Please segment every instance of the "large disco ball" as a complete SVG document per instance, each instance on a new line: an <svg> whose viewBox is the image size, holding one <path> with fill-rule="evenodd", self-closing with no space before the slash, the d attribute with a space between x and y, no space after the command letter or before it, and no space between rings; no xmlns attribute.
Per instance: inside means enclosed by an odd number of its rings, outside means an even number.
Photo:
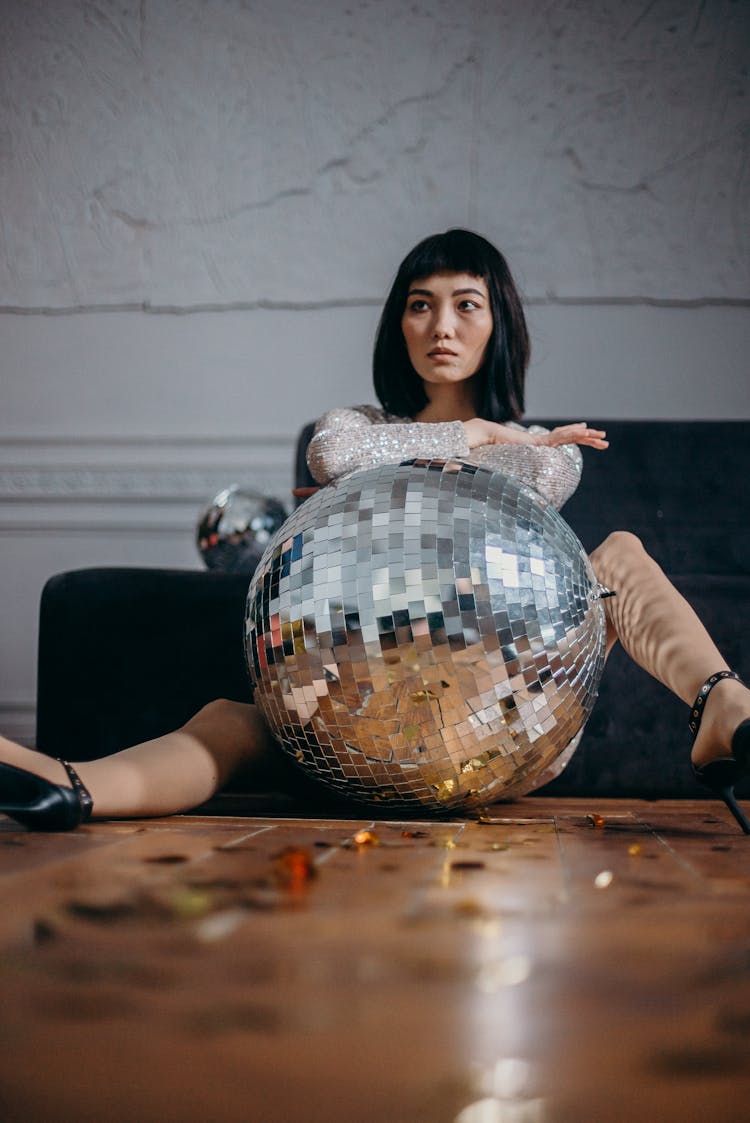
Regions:
<svg viewBox="0 0 750 1123"><path fill-rule="evenodd" d="M276 737L307 771L347 797L441 811L473 807L525 793L558 773L572 751L594 703L604 660L605 624L599 586L579 540L555 509L531 488L497 471L463 462L418 460L359 472L318 492L295 512L271 541L249 587L246 620L248 662L257 702Z"/></svg>
<svg viewBox="0 0 750 1123"><path fill-rule="evenodd" d="M235 574L252 575L271 538L287 518L287 512L279 501L233 484L216 495L207 509L199 519L196 532L196 544L207 568Z"/></svg>

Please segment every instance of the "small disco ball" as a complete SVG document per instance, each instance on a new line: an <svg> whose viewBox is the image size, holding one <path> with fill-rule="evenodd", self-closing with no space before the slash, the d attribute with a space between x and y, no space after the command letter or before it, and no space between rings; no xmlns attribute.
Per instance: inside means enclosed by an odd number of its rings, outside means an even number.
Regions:
<svg viewBox="0 0 750 1123"><path fill-rule="evenodd" d="M246 617L247 656L256 699L274 735L305 771L349 798L442 812L478 806L525 793L557 775L573 751L592 708L604 662L605 623L601 592L581 543L557 511L532 488L500 472L463 462L419 460L360 471L306 500L269 543L249 588Z"/></svg>
<svg viewBox="0 0 750 1123"><path fill-rule="evenodd" d="M196 534L197 547L207 568L234 574L252 575L272 536L282 525L287 517L287 512L280 502L234 484L216 495L211 504L199 519Z"/></svg>

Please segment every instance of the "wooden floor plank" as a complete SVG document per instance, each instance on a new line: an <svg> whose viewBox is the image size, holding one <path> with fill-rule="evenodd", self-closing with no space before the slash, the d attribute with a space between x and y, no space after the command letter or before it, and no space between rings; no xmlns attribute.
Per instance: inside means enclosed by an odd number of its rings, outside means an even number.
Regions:
<svg viewBox="0 0 750 1123"><path fill-rule="evenodd" d="M534 800L494 808L473 819L440 821L322 818L189 816L138 823L95 823L71 836L30 835L4 823L0 832L0 986L0 1117L4 1123L179 1123L195 1118L234 1123L329 1123L356 1118L359 1123L572 1123L584 1118L612 1121L744 1121L750 1086L750 908L746 885L750 840L730 831L722 810L708 804Z"/></svg>

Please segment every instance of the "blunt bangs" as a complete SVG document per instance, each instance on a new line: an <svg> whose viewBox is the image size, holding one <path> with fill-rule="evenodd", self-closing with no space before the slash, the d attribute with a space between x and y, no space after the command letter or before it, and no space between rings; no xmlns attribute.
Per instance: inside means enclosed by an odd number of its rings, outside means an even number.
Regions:
<svg viewBox="0 0 750 1123"><path fill-rule="evenodd" d="M505 258L490 242L472 231L453 228L444 233L430 236L414 247L402 262L385 303L376 334L373 364L374 387L380 403L388 413L412 418L429 402L422 380L411 365L401 326L409 288L412 282L442 272L466 273L483 279L487 285L493 319L493 332L488 342L484 361L478 372L477 411L485 420L498 421L519 420L523 414L525 377L530 351L528 334L520 298Z"/></svg>
<svg viewBox="0 0 750 1123"><path fill-rule="evenodd" d="M489 256L484 247L493 248L478 236L467 231L451 230L443 234L429 237L417 245L405 259L398 273L403 272L403 279L407 288L414 280L442 272L467 273L481 278L488 282L491 270Z"/></svg>

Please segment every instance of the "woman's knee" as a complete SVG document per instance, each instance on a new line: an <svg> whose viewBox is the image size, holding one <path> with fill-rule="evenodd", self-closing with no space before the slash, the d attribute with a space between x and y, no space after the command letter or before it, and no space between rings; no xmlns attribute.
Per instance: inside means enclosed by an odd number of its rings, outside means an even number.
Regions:
<svg viewBox="0 0 750 1123"><path fill-rule="evenodd" d="M641 540L637 535L629 531L623 530L618 530L610 533L597 549L595 552L604 551L620 554L626 551L645 553L645 548Z"/></svg>
<svg viewBox="0 0 750 1123"><path fill-rule="evenodd" d="M613 573L620 571L623 565L628 566L634 561L645 559L648 555L639 537L630 531L614 531L591 553L590 559L597 577L605 586L613 577Z"/></svg>
<svg viewBox="0 0 750 1123"><path fill-rule="evenodd" d="M610 533L607 537L591 554L591 558L617 558L627 555L638 554L642 555L646 553L643 543L637 535L629 531L618 530Z"/></svg>
<svg viewBox="0 0 750 1123"><path fill-rule="evenodd" d="M207 703L188 720L187 726L196 723L208 723L219 728L243 718L245 713L250 707L245 704L236 702L225 698L218 698Z"/></svg>

